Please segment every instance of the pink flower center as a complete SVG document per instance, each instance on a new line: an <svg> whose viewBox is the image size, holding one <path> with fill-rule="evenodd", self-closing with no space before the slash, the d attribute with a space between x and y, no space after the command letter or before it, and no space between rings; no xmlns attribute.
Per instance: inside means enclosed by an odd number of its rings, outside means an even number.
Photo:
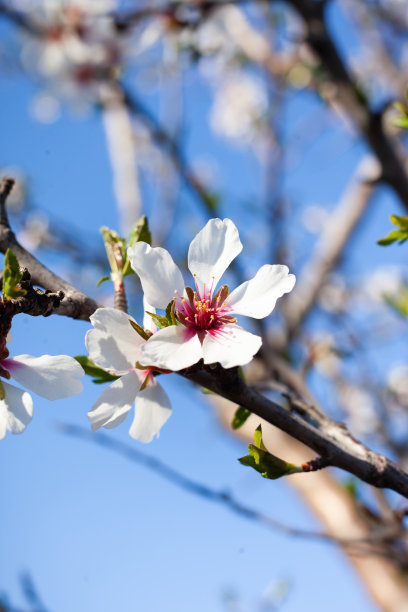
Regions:
<svg viewBox="0 0 408 612"><path fill-rule="evenodd" d="M187 297L180 297L176 298L175 309L175 315L180 322L188 328L194 329L197 333L207 331L213 332L219 329L226 324L236 323L236 319L229 315L230 309L225 302L229 292L228 285L223 285L213 297L213 286L207 291L205 285L201 293L196 283L196 291L187 286L185 290Z"/></svg>
<svg viewBox="0 0 408 612"><path fill-rule="evenodd" d="M9 370L11 370L16 367L17 362L15 362L11 359L7 359L7 357L0 359L0 377L7 379L7 380L11 378L11 376ZM6 355L8 356L9 352L6 348L5 350L1 356Z"/></svg>

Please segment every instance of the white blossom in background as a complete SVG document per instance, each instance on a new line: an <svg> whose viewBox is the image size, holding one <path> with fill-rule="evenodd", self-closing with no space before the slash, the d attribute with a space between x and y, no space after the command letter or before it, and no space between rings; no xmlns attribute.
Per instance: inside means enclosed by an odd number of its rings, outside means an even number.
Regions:
<svg viewBox="0 0 408 612"><path fill-rule="evenodd" d="M384 296L397 294L404 279L404 271L401 266L393 265L385 265L377 268L365 278L363 288L365 295L373 302L379 303L384 305Z"/></svg>
<svg viewBox="0 0 408 612"><path fill-rule="evenodd" d="M59 117L58 98L68 98L75 102L78 97L81 104L88 104L97 100L99 83L105 80L109 81L122 62L125 51L125 41L123 36L118 36L113 20L109 13L117 7L117 1L103 0L96 2L81 0L58 1L54 0L44 0L38 4L34 13L31 8L27 7L30 19L44 32L44 36L36 38L27 38L22 51L22 62L29 70L40 74L47 82L52 93L44 93L32 101L31 110L40 121L49 122Z"/></svg>
<svg viewBox="0 0 408 612"><path fill-rule="evenodd" d="M224 367L228 368L248 363L258 351L262 343L262 339L238 326L234 314L243 315L259 319L268 316L275 306L277 299L293 289L295 278L284 265L263 265L253 279L242 284L230 294L228 286L224 285L216 292L217 285L223 273L242 249L237 228L231 220L211 219L190 244L188 256L188 266L194 278L195 290L185 286L182 274L169 253L161 247L153 248L143 242L138 242L127 250L133 268L140 278L145 298L154 308L165 309L174 299L174 311L178 324L160 329L141 347L140 364L176 371L190 366L203 359L206 364L218 362Z"/></svg>
<svg viewBox="0 0 408 612"><path fill-rule="evenodd" d="M373 399L367 391L357 386L349 384L344 384L341 389L339 398L343 407L347 414L347 420L350 428L353 433L358 436L369 434L375 430L378 424L378 420Z"/></svg>
<svg viewBox="0 0 408 612"><path fill-rule="evenodd" d="M345 280L341 275L334 273L330 274L321 287L318 294L317 302L320 307L324 310L331 313L341 312L346 306L348 298L348 289Z"/></svg>
<svg viewBox="0 0 408 612"><path fill-rule="evenodd" d="M397 398L399 402L405 406L408 406L408 364L404 363L398 363L394 364L388 373L387 380L387 384L389 389Z"/></svg>
<svg viewBox="0 0 408 612"><path fill-rule="evenodd" d="M340 374L342 362L336 349L336 342L334 336L328 333L315 335L310 342L309 349L310 360L320 373L327 377L332 378L336 377Z"/></svg>
<svg viewBox="0 0 408 612"><path fill-rule="evenodd" d="M90 358L95 364L119 377L105 389L88 414L93 432L101 427L113 428L124 421L134 402L135 406L134 418L129 431L130 436L142 442L150 442L154 436L158 436L160 430L171 414L170 401L166 393L153 375L154 368L137 369L136 365L141 359L141 350L145 342L132 327L130 322L135 320L126 313L110 308L100 308L89 318L94 327L86 333L86 344Z"/></svg>
<svg viewBox="0 0 408 612"><path fill-rule="evenodd" d="M396 314L387 302L387 298L397 298L400 294L401 288L404 284L406 274L403 266L399 265L384 265L378 267L364 277L357 286L353 296L353 300L352 305L354 314L361 314L367 319L367 315L375 317L381 318L380 324L373 327L376 331L377 336L383 336L386 331L389 334L396 330L399 323L400 316Z"/></svg>
<svg viewBox="0 0 408 612"><path fill-rule="evenodd" d="M241 71L235 71L220 82L214 93L214 100L210 116L210 124L215 133L244 145L262 137L264 130L265 118L268 107L268 99L264 83L261 79Z"/></svg>
<svg viewBox="0 0 408 612"><path fill-rule="evenodd" d="M315 204L309 205L304 208L301 214L301 222L303 226L309 233L316 234L320 234L324 228L325 225L330 215L327 209L320 205Z"/></svg>
<svg viewBox="0 0 408 612"><path fill-rule="evenodd" d="M78 380L84 373L82 368L76 360L71 357L64 355L35 357L28 355L20 355L13 358L4 358L0 360L0 375L2 376L0 388L0 440L5 437L7 430L14 434L19 434L23 432L31 420L33 413L33 402L30 393L3 381L11 377L20 384L38 395L52 401L72 396L81 392L83 388L82 382Z"/></svg>

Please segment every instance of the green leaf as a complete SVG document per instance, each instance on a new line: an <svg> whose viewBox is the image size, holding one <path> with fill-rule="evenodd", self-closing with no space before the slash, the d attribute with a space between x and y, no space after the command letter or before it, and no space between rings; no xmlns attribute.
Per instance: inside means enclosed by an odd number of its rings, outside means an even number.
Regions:
<svg viewBox="0 0 408 612"><path fill-rule="evenodd" d="M407 216L390 215L390 219L392 223L400 228L400 229L408 231L408 216Z"/></svg>
<svg viewBox="0 0 408 612"><path fill-rule="evenodd" d="M153 313L149 311L145 312L150 315L157 326L161 329L177 324L174 313L175 303L173 299L167 306L165 312L165 316L156 314L158 313Z"/></svg>
<svg viewBox="0 0 408 612"><path fill-rule="evenodd" d="M377 241L379 245L387 246L397 241L401 244L408 239L408 216L390 215L390 221L400 229L392 231L389 235L384 238Z"/></svg>
<svg viewBox="0 0 408 612"><path fill-rule="evenodd" d="M93 377L93 382L99 384L116 380L120 377L119 376L113 375L106 370L98 366L91 360L86 356L76 356L74 357L84 370L85 374Z"/></svg>
<svg viewBox="0 0 408 612"><path fill-rule="evenodd" d="M303 471L302 467L296 466L297 465L285 461L270 453L266 448L262 440L262 429L260 424L255 431L254 438L255 444L249 444L248 449L249 455L239 458L239 462L244 465L251 467L261 474L264 478L271 479L277 479L283 476Z"/></svg>
<svg viewBox="0 0 408 612"><path fill-rule="evenodd" d="M407 240L408 238L408 230L394 230L386 237L377 241L378 244L383 246L387 246L397 241L401 244Z"/></svg>
<svg viewBox="0 0 408 612"><path fill-rule="evenodd" d="M384 295L385 302L399 314L406 318L408 317L408 286L402 284L400 288L398 294L394 296L390 295Z"/></svg>
<svg viewBox="0 0 408 612"><path fill-rule="evenodd" d="M267 450L263 443L262 438L262 430L261 423L256 429L254 433L254 439L255 445L263 450Z"/></svg>
<svg viewBox="0 0 408 612"><path fill-rule="evenodd" d="M344 482L343 480L342 485L341 485L344 489L350 496L356 500L358 499L359 493L358 486L358 482L356 478L352 477L348 477Z"/></svg>
<svg viewBox="0 0 408 612"><path fill-rule="evenodd" d="M105 247L111 270L114 274L121 274L126 258L126 248L125 239L120 237L114 230L104 226L100 230L103 237Z"/></svg>
<svg viewBox="0 0 408 612"><path fill-rule="evenodd" d="M151 245L152 239L147 217L144 214L133 226L130 233L128 242L128 246L133 246L137 242L141 241Z"/></svg>
<svg viewBox="0 0 408 612"><path fill-rule="evenodd" d="M208 210L213 213L214 212L215 212L220 202L220 197L218 194L203 190L202 193L202 197Z"/></svg>
<svg viewBox="0 0 408 612"><path fill-rule="evenodd" d="M26 290L18 286L22 276L17 258L11 249L7 249L4 261L3 284L3 298L8 299L24 296L26 294Z"/></svg>
<svg viewBox="0 0 408 612"><path fill-rule="evenodd" d="M406 116L396 117L392 122L392 124L397 127L402 127L400 128L408 129L408 117Z"/></svg>
<svg viewBox="0 0 408 612"><path fill-rule="evenodd" d="M1 401L5 399L5 391L3 383L0 380L0 399Z"/></svg>
<svg viewBox="0 0 408 612"><path fill-rule="evenodd" d="M239 429L247 420L251 413L249 410L242 406L239 406L236 411L233 418L231 425L234 430Z"/></svg>
<svg viewBox="0 0 408 612"><path fill-rule="evenodd" d="M173 299L167 306L165 311L165 315L170 326L171 325L177 325L177 323L174 312L175 308L175 302Z"/></svg>
<svg viewBox="0 0 408 612"><path fill-rule="evenodd" d="M164 328L169 326L169 324L166 316L159 315L155 313L149 312L151 311L146 311L146 314L150 315L157 326L160 329Z"/></svg>
<svg viewBox="0 0 408 612"><path fill-rule="evenodd" d="M137 323L136 322L129 319L129 322L132 327L141 337L147 341L149 338L150 337L142 327Z"/></svg>
<svg viewBox="0 0 408 612"><path fill-rule="evenodd" d="M147 217L144 214L133 226L130 233L127 245L129 247L133 246L137 242L141 241L151 245L152 239ZM129 260L125 252L125 262L123 268L123 277L130 275L134 273Z"/></svg>
<svg viewBox="0 0 408 612"><path fill-rule="evenodd" d="M392 105L403 114L406 114L406 110L407 110L403 104L397 101Z"/></svg>
<svg viewBox="0 0 408 612"><path fill-rule="evenodd" d="M99 286L104 282L111 280L111 276L103 276L98 282L96 286Z"/></svg>

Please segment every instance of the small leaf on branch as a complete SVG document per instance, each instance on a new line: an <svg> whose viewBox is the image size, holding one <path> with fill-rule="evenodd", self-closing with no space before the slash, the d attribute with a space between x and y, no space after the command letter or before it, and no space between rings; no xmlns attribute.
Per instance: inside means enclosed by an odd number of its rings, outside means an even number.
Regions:
<svg viewBox="0 0 408 612"><path fill-rule="evenodd" d="M86 356L75 356L74 358L82 367L86 375L93 377L93 383L99 384L107 382L111 382L118 379L119 377L98 366Z"/></svg>
<svg viewBox="0 0 408 612"><path fill-rule="evenodd" d="M131 247L137 242L145 242L151 246L152 239L147 217L144 214L133 226L131 230L127 244L127 247ZM124 277L130 275L134 273L129 260L127 257L127 253L125 253L125 258L122 272Z"/></svg>
<svg viewBox="0 0 408 612"><path fill-rule="evenodd" d="M390 219L393 224L402 229L408 231L408 216L407 216L390 215Z"/></svg>
<svg viewBox="0 0 408 612"><path fill-rule="evenodd" d="M234 430L238 429L242 426L243 426L251 414L249 410L242 406L239 406L236 411L233 418L231 425Z"/></svg>
<svg viewBox="0 0 408 612"><path fill-rule="evenodd" d="M114 230L104 226L100 230L102 234L106 251L111 269L114 274L121 274L123 268L126 256L125 239L120 237Z"/></svg>
<svg viewBox="0 0 408 612"><path fill-rule="evenodd" d="M408 128L408 109L403 103L399 102L395 102L393 106L394 106L394 108L398 110L401 114L392 121L392 124L397 127L400 127L406 129ZM406 95L406 99L408 100L408 95Z"/></svg>
<svg viewBox="0 0 408 612"><path fill-rule="evenodd" d="M408 238L408 216L391 215L390 218L391 222L399 228L398 230L394 230L389 233L389 235L384 238L377 241L378 245L387 246L398 241L400 245L405 242Z"/></svg>
<svg viewBox="0 0 408 612"><path fill-rule="evenodd" d="M397 127L402 127L400 128L408 129L408 117L406 116L402 116L395 118L392 122L393 125Z"/></svg>
<svg viewBox="0 0 408 612"><path fill-rule="evenodd" d="M129 237L128 244L129 247L140 241L145 242L151 246L152 239L147 217L144 214L134 225L131 230Z"/></svg>
<svg viewBox="0 0 408 612"><path fill-rule="evenodd" d="M147 341L149 339L150 335L137 323L136 322L129 319L129 322L132 327L141 337Z"/></svg>
<svg viewBox="0 0 408 612"><path fill-rule="evenodd" d="M249 444L248 449L249 455L239 458L241 464L251 467L260 473L264 478L271 479L277 479L283 476L304 471L302 467L285 461L268 452L262 440L262 429L260 424L254 434L254 440L255 444Z"/></svg>
<svg viewBox="0 0 408 612"><path fill-rule="evenodd" d="M146 314L150 315L156 325L161 329L169 326L168 322L167 317L156 314L146 310Z"/></svg>
<svg viewBox="0 0 408 612"><path fill-rule="evenodd" d="M26 290L19 286L22 276L17 258L11 249L7 249L4 262L3 283L3 299L10 299L26 295Z"/></svg>
<svg viewBox="0 0 408 612"><path fill-rule="evenodd" d="M208 209L211 213L214 213L217 209L219 205L220 201L220 196L216 193L204 190L202 192L202 197Z"/></svg>
<svg viewBox="0 0 408 612"><path fill-rule="evenodd" d="M208 395L218 395L217 393L207 388L202 388L201 390L203 394Z"/></svg>
<svg viewBox="0 0 408 612"><path fill-rule="evenodd" d="M387 304L395 311L399 314L406 318L408 317L408 286L403 284L399 287L399 293L396 295L384 295L384 299Z"/></svg>
<svg viewBox="0 0 408 612"><path fill-rule="evenodd" d="M155 324L161 329L177 324L174 313L174 306L175 304L173 299L167 306L165 312L165 316L156 314L158 313L153 313L149 311L145 313L151 316Z"/></svg>
<svg viewBox="0 0 408 612"><path fill-rule="evenodd" d="M175 310L175 302L173 299L167 306L165 311L165 315L170 326L171 325L176 325L177 323L174 312Z"/></svg>
<svg viewBox="0 0 408 612"><path fill-rule="evenodd" d="M103 276L98 282L96 286L100 286L103 282L109 281L111 280L111 276Z"/></svg>

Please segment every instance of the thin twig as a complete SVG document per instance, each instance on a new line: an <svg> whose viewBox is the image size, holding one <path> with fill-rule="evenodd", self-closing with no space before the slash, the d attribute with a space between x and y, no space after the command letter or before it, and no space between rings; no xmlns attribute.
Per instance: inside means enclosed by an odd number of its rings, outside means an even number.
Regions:
<svg viewBox="0 0 408 612"><path fill-rule="evenodd" d="M128 444L119 441L111 436L100 432L93 433L84 428L69 424L60 424L59 428L62 433L92 443L100 445L149 470L182 489L209 501L223 505L233 512L243 517L270 529L276 530L290 536L321 540L332 541L351 548L355 553L364 554L371 554L376 551L370 547L378 543L377 536L364 539L346 538L337 538L326 533L292 527L240 502L226 491L213 489L186 476L156 458L149 455Z"/></svg>

